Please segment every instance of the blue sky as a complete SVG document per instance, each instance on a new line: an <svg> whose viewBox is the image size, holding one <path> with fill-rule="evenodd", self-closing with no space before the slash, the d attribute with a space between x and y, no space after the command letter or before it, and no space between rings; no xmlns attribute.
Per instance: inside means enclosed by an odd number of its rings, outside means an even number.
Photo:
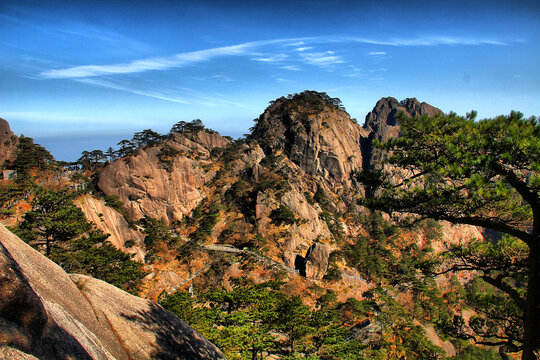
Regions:
<svg viewBox="0 0 540 360"><path fill-rule="evenodd" d="M244 134L271 99L308 89L327 92L331 96L340 98L350 114L361 122L380 97L391 96L400 100L411 96L448 111L462 114L476 108L480 117L490 117L518 110L530 115L540 115L540 1L280 1L53 1L3 0L0 4L0 117L8 120L14 133L32 137L51 151L59 160L75 160L83 150L105 149L141 130L150 128L165 134L176 121L200 118L209 127L234 137Z"/></svg>

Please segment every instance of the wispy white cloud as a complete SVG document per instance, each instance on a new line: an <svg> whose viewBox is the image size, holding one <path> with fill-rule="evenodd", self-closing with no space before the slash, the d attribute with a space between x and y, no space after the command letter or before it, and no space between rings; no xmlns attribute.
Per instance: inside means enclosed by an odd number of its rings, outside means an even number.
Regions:
<svg viewBox="0 0 540 360"><path fill-rule="evenodd" d="M321 52L301 53L301 56L304 61L309 64L321 67L326 67L345 62L341 57L337 55L332 51L327 51L325 52Z"/></svg>
<svg viewBox="0 0 540 360"><path fill-rule="evenodd" d="M371 56L382 56L387 54L383 46L447 46L460 45L479 46L483 45L498 46L511 44L504 41L478 38L440 37L424 37L405 39L380 40L367 38L321 37L286 39L275 39L250 42L176 54L169 56L140 59L124 63L97 65L84 65L44 71L37 76L42 79L69 79L79 82L180 104L197 104L214 107L218 104L239 106L224 97L217 96L208 96L187 91L175 91L168 89L159 89L155 91L147 86L136 85L121 75L135 74L151 71L163 71L209 61L215 58L237 56L263 63L274 64L284 70L295 71L303 70L296 64L307 64L331 71L336 70L335 65L346 63L343 49L338 53L330 50L317 52L322 44L357 43L377 45L383 49L367 52ZM343 68L344 76L364 77L369 75L369 69L353 69ZM233 81L227 74L205 75L206 78L218 81ZM82 37L87 31L90 33L95 30L81 29ZM285 79L276 77L275 81L286 81ZM105 32L100 35L106 38L109 34ZM114 77L119 76L118 82Z"/></svg>
<svg viewBox="0 0 540 360"><path fill-rule="evenodd" d="M102 87L127 92L138 95L154 98L161 100L178 103L185 104L190 104L190 102L184 99L175 97L167 96L161 93L153 91L146 91L133 88L113 83L109 81L105 80L90 78L79 78L75 81Z"/></svg>
<svg viewBox="0 0 540 360"><path fill-rule="evenodd" d="M237 103L239 102L232 101L226 96L222 94L211 92L205 89L204 91L198 91L191 88L183 87L178 87L172 90L186 94L189 94L189 100L193 103L202 105L210 107L215 107L224 105L231 106L246 108L245 104Z"/></svg>
<svg viewBox="0 0 540 360"><path fill-rule="evenodd" d="M286 80L288 79L278 77L274 77L275 81L279 83L289 82L289 80Z"/></svg>
<svg viewBox="0 0 540 360"><path fill-rule="evenodd" d="M151 46L126 36L110 29L98 26L85 24L80 22L71 22L67 23L62 23L50 29L74 38L79 41L90 41L93 43L97 41L104 46L108 46L112 52L143 52L145 53L151 50Z"/></svg>
<svg viewBox="0 0 540 360"><path fill-rule="evenodd" d="M106 88L130 93L138 95L161 100L176 103L190 105L194 104L209 107L215 107L225 105L239 107L244 107L244 105L229 100L218 94L210 95L209 97L208 93L201 93L189 88L181 88L173 89L167 92L143 90L132 86L121 85L107 80L92 78L79 78L73 80L83 83ZM187 94L184 96L177 96L178 91Z"/></svg>
<svg viewBox="0 0 540 360"><path fill-rule="evenodd" d="M217 75L213 75L209 76L209 78L214 79L221 81L227 82L231 82L235 81L233 78L227 75L215 74Z"/></svg>
<svg viewBox="0 0 540 360"><path fill-rule="evenodd" d="M295 71L300 71L301 69L301 68L295 65L285 65L287 66L282 66L281 68L286 70Z"/></svg>
<svg viewBox="0 0 540 360"><path fill-rule="evenodd" d="M272 45L276 44L289 45L304 44L303 40L291 38L292 39L275 39L249 42L233 45L182 53L177 54L167 57L162 57L142 59L124 63L100 65L85 65L59 69L48 70L40 73L39 76L46 79L77 78L83 78L113 75L129 74L149 71L164 70L181 67L192 64L207 61L217 57L230 56L253 55L256 48L267 45ZM307 40L312 40L315 38L303 38Z"/></svg>
<svg viewBox="0 0 540 360"><path fill-rule="evenodd" d="M472 38L448 36L427 36L425 37L419 37L407 39L398 38L387 40L381 40L366 38L351 37L349 38L342 38L343 41L351 41L369 44L389 46L427 46L450 45L466 45L470 46L489 45L501 46L510 44L506 41L486 38Z"/></svg>
<svg viewBox="0 0 540 360"><path fill-rule="evenodd" d="M503 41L494 39L468 38L445 36L425 37L406 39L381 40L366 38L350 37L332 38L328 37L293 39L278 39L250 42L239 44L176 54L168 57L146 58L125 63L98 65L84 65L65 68L48 70L40 73L40 77L48 79L74 78L85 78L112 75L127 74L170 69L210 60L217 57L227 56L256 55L255 49L267 45L281 44L285 46L300 46L294 49L299 52L305 61L313 65L326 66L343 62L342 58L331 52L305 52L312 49L312 46L302 46L311 43L355 42L386 46L426 46L449 45L508 45ZM284 60L289 55L281 53L273 55L254 57L251 59L262 62L276 62ZM370 52L370 55L384 55L384 51ZM101 36L108 36L108 33Z"/></svg>
<svg viewBox="0 0 540 360"><path fill-rule="evenodd" d="M287 56L289 55L280 53L281 54L277 54L268 56L263 56L255 57L251 58L252 60L262 62L280 62L289 57Z"/></svg>
<svg viewBox="0 0 540 360"><path fill-rule="evenodd" d="M110 75L127 74L156 70L165 70L190 64L209 60L216 57L245 54L247 50L252 46L249 42L244 44L236 45L203 50L176 54L170 57L152 58L133 61L128 63L124 63L107 65L85 65L62 69L56 69L43 72L39 75L44 78L83 78Z"/></svg>
<svg viewBox="0 0 540 360"><path fill-rule="evenodd" d="M296 41L285 44L287 46L300 46L305 44L305 41L301 40L303 41Z"/></svg>

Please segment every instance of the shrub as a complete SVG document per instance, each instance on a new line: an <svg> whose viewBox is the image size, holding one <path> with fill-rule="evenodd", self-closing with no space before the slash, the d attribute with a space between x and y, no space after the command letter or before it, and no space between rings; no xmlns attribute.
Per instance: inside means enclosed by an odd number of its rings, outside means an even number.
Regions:
<svg viewBox="0 0 540 360"><path fill-rule="evenodd" d="M270 214L270 219L278 226L285 224L286 225L298 224L299 222L294 212L285 205L280 205L279 208L273 210Z"/></svg>

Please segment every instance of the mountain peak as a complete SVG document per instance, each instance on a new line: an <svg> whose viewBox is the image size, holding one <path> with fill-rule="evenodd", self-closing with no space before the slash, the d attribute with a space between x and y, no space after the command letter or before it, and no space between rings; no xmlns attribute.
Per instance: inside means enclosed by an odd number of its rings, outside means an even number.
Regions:
<svg viewBox="0 0 540 360"><path fill-rule="evenodd" d="M373 148L373 140L376 139L383 142L390 138L399 136L398 114L402 112L407 116L412 117L425 115L432 116L443 113L441 110L424 102L420 102L415 98L407 98L401 101L391 97L384 97L378 101L372 111L367 114L363 128L370 135L366 138L362 139L362 151L364 159L363 168L372 168L380 165L382 160L380 151Z"/></svg>
<svg viewBox="0 0 540 360"><path fill-rule="evenodd" d="M271 102L269 106L259 118L255 120L257 124L253 127L251 137L259 142L265 153L282 152L309 174L318 174L342 183L347 181L352 170L361 168L362 156L360 152L360 138L365 135L365 131L345 112L339 99L330 97L326 94L313 91L305 91L301 93L279 98Z"/></svg>
<svg viewBox="0 0 540 360"><path fill-rule="evenodd" d="M397 116L400 112L404 112L408 116L412 117L425 115L432 116L439 114L443 114L441 110L430 105L424 102L420 102L415 98L407 98L401 101L391 97L386 97L380 99L375 106L372 111L367 114L363 128L374 133L374 137L382 141L390 137L397 136L399 131L397 125Z"/></svg>

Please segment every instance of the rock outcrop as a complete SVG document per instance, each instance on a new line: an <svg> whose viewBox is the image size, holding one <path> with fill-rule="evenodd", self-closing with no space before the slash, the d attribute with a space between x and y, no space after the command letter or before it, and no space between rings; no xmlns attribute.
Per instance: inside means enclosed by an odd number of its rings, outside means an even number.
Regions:
<svg viewBox="0 0 540 360"><path fill-rule="evenodd" d="M178 222L202 202L203 198L222 206L219 222L204 241L208 244L222 242L243 247L253 236L259 236L259 241L273 244L266 247L266 253L273 261L282 263L287 269L296 269L308 279L322 279L328 269L330 252L338 249L344 242L366 233L359 220L346 219L341 214L354 214L358 219L365 215L356 200L364 196L364 189L354 181L353 173L364 168L371 168L380 163L381 153L372 146L373 139L383 140L399 135L398 114L402 111L408 116L441 114L441 110L413 98L400 101L390 97L381 99L367 116L363 127L359 126L342 108L339 103L325 94L310 91L277 99L261 114L246 141L231 142L218 134L205 131L178 133L162 144L142 149L106 167L100 174L98 185L107 195L117 195L135 220L147 216L173 223L176 233L188 235L193 231ZM291 211L291 218L283 223L273 221L272 216L281 208ZM341 265L341 274L349 274L345 265ZM168 157L163 154L167 148Z"/></svg>
<svg viewBox="0 0 540 360"><path fill-rule="evenodd" d="M372 142L376 139L383 142L389 138L399 136L398 114L402 112L407 116L412 117L425 115L432 116L443 113L441 110L430 105L424 102L420 103L416 98L408 98L400 102L394 98L390 97L386 97L379 100L371 112L366 115L365 122L363 127L369 135L362 139L362 152L364 156L363 168L372 168L376 166L380 163L380 152L373 149Z"/></svg>
<svg viewBox="0 0 540 360"><path fill-rule="evenodd" d="M21 353L21 358L29 354L41 359L146 359L150 358L171 359L223 359L221 352L180 320L162 308L146 300L137 298L101 281L80 275L71 277L55 264L33 249L0 225L0 340L4 353L15 354Z"/></svg>
<svg viewBox="0 0 540 360"><path fill-rule="evenodd" d="M14 156L14 151L18 143L18 139L16 135L11 131L9 124L6 120L0 118L0 166L4 164L7 161L13 160Z"/></svg>
<svg viewBox="0 0 540 360"><path fill-rule="evenodd" d="M331 250L329 246L325 244L315 243L309 247L305 257L297 255L295 261L295 268L299 271L301 275L307 278L321 280L325 274L328 268L328 261Z"/></svg>
<svg viewBox="0 0 540 360"><path fill-rule="evenodd" d="M198 333L178 318L151 301L131 295L103 281L88 276L72 274L70 276L90 303L96 313L101 314L110 326L130 358L149 359L223 359L219 351Z"/></svg>
<svg viewBox="0 0 540 360"><path fill-rule="evenodd" d="M349 117L346 112L337 107L326 103L318 97L301 94L289 99L281 98L275 101L258 119L252 135L262 146L266 153L281 151L287 155L290 160L296 164L307 173L321 175L326 179L348 184L352 172L361 168L362 164L362 155L360 147L360 139L367 136L367 132Z"/></svg>
<svg viewBox="0 0 540 360"><path fill-rule="evenodd" d="M379 99L372 111L367 114L365 120L364 129L373 134L373 137L382 141L389 138L398 136L399 132L398 120L397 116L400 112L404 112L406 116L413 117L426 115L431 116L442 114L441 110L430 105L424 102L420 103L416 98L408 98L402 101L390 97Z"/></svg>
<svg viewBox="0 0 540 360"><path fill-rule="evenodd" d="M127 222L122 215L112 208L107 206L103 200L87 195L78 198L76 203L84 213L86 218L95 224L97 228L105 233L110 235L107 239L110 243L120 250L133 255L133 260L144 262L146 252L144 249L144 234L137 230L130 228Z"/></svg>
<svg viewBox="0 0 540 360"><path fill-rule="evenodd" d="M134 220L147 216L167 222L181 220L183 216L195 208L204 197L202 190L203 185L212 178L213 173L202 168L210 156L210 152L217 147L225 147L230 142L219 134L201 131L187 135L176 134L174 138L166 142L169 154L165 153L163 146L156 146L138 150L136 154L120 159L105 168L100 175L98 185L105 194L118 196Z"/></svg>

